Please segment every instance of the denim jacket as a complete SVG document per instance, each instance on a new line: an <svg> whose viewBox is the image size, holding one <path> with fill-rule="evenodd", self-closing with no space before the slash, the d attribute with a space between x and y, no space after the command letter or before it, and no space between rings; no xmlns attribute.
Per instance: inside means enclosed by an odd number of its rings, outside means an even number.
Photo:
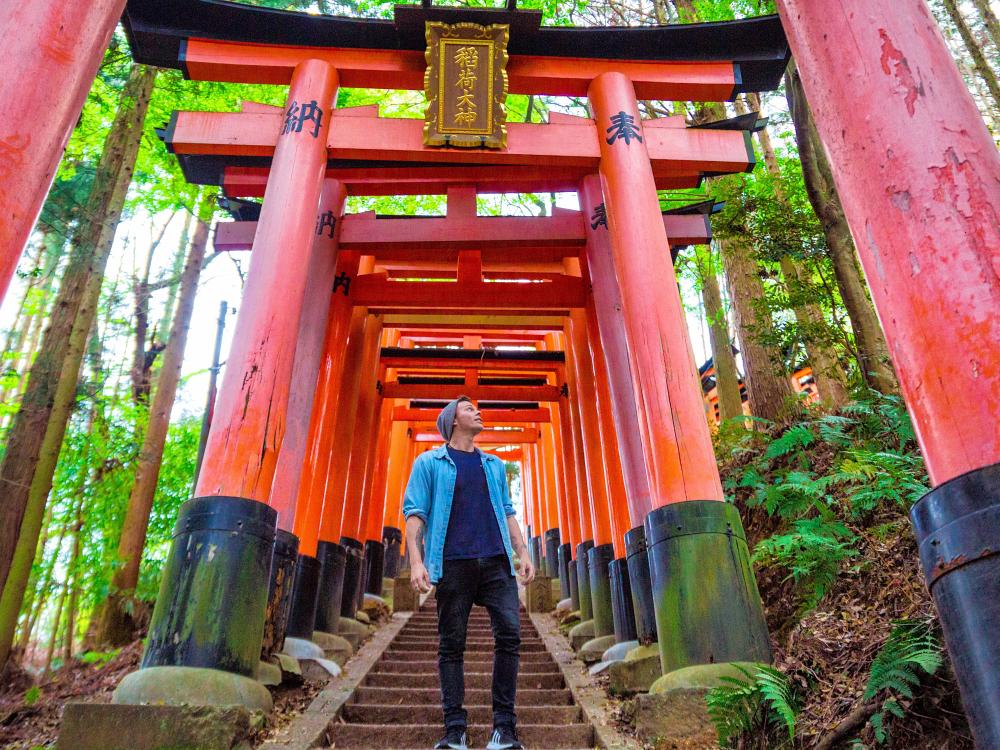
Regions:
<svg viewBox="0 0 1000 750"><path fill-rule="evenodd" d="M415 461L405 490L403 508L404 517L417 516L423 520L426 526L424 538L424 561L431 581L436 584L441 578L443 567L443 553L453 500L457 469L444 444L417 457ZM489 494L511 569L511 574L515 575L512 548L506 518L515 514L509 495L504 462L495 456L484 453L478 449L486 476Z"/></svg>

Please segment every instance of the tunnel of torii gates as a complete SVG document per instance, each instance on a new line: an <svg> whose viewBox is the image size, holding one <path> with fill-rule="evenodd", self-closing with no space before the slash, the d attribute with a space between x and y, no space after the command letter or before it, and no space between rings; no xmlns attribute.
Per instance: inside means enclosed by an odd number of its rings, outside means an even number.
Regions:
<svg viewBox="0 0 1000 750"><path fill-rule="evenodd" d="M708 238L707 216L661 213L656 189L694 187L706 176L751 170L753 116L691 128L681 118L641 119L636 99L719 101L778 86L792 47L824 141L935 488L912 511L922 557L974 732L981 747L1000 747L1000 649L993 619L1000 596L997 545L1000 510L1000 333L997 152L923 3L847 0L778 0L788 41L776 16L715 24L631 28L542 28L537 12L397 6L393 22L316 16L202 0L131 0L123 20L136 61L181 69L191 79L288 85L285 108L248 103L237 113L177 112L162 135L192 183L220 185L243 219L218 227L217 251L251 248L251 262L194 497L181 508L141 669L122 680L117 701L173 703L164 668L191 673L184 702L271 704L256 676L260 658L281 647L282 638L338 629L400 564L401 495L413 458L436 441L432 425L440 404L463 393L478 401L489 429L479 438L482 448L521 463L532 556L604 642L629 644L629 656L658 658L662 678L717 662L767 662L772 655L739 515L723 495L669 249ZM422 121L380 118L375 107L335 109L338 87L423 90L428 22L506 24L509 41L505 93L587 97L593 119L551 114L548 124L506 123L506 139L496 149L424 143ZM51 74L80 76L122 6L108 1L59 6L81 33L78 48L36 64ZM477 217L477 193L577 192L581 209L531 217ZM344 216L346 195L446 194L446 217ZM55 10L30 17L13 45L45 34ZM38 190L9 194L22 227L24 208ZM63 117L86 88L75 78Z"/></svg>

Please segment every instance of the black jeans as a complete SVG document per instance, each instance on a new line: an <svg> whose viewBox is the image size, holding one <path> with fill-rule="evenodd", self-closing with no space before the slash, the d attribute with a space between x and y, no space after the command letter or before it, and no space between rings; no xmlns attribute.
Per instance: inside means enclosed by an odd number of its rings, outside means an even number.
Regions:
<svg viewBox="0 0 1000 750"><path fill-rule="evenodd" d="M519 604L516 581L510 570L510 564L505 554L496 557L445 561L435 595L438 618L439 647L438 660L445 728L467 727L467 713L464 707L464 657L468 619L473 604L485 607L489 613L495 642L492 687L493 726L507 725L513 728L517 722L514 708L519 664L520 630Z"/></svg>

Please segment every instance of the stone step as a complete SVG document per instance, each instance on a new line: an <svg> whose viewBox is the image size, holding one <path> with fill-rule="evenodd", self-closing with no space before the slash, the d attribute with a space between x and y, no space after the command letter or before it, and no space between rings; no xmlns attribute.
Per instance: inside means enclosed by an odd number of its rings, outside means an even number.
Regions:
<svg viewBox="0 0 1000 750"><path fill-rule="evenodd" d="M438 672L423 674L375 673L369 673L363 682L364 686L377 687L404 688L440 688L440 680ZM519 689L548 689L565 687L562 675L556 674L536 675L520 673L518 677L517 685ZM465 675L465 689L486 689L491 688L493 674L477 673L471 673L467 671Z"/></svg>
<svg viewBox="0 0 1000 750"><path fill-rule="evenodd" d="M373 750L385 748L416 747L430 747L440 739L443 733L440 724L393 725L385 724L334 724L329 731L330 748L364 748ZM559 749L592 746L594 739L593 728L588 724L519 724L518 737L527 747ZM470 746L484 746L493 730L491 724L474 724L469 727L468 733Z"/></svg>
<svg viewBox="0 0 1000 750"><path fill-rule="evenodd" d="M347 723L374 724L393 724L432 723L442 721L442 711L439 705L394 705L348 704L344 709L342 716ZM580 723L582 716L579 706L516 706L516 712L519 723L526 724L548 723L553 724L565 724ZM492 706L466 706L469 724L490 724L492 720Z"/></svg>
<svg viewBox="0 0 1000 750"><path fill-rule="evenodd" d="M388 673L437 674L438 664L436 658L416 661L380 661L373 666L372 673ZM523 662L519 671L523 674L562 674L559 666L553 661L540 661L536 662ZM491 671L491 666L482 667L478 666L485 663L491 665L492 659L487 662L471 662L467 659L466 673L481 672L485 673Z"/></svg>
<svg viewBox="0 0 1000 750"><path fill-rule="evenodd" d="M403 705L435 705L440 706L441 692L439 687L428 688L373 687L361 685L357 688L350 702L356 704ZM572 693L568 689L523 689L517 691L516 706L573 705ZM465 705L492 705L491 689L473 688L465 690Z"/></svg>
<svg viewBox="0 0 1000 750"><path fill-rule="evenodd" d="M398 649L391 643L382 658L382 662L420 661L427 660L428 656L436 657L437 652L437 645L429 649L416 649L406 648ZM520 663L523 665L530 662L552 663L552 656L546 651L528 651L520 653ZM485 651L467 651L465 655L465 662L492 662L493 658L492 648Z"/></svg>
<svg viewBox="0 0 1000 750"><path fill-rule="evenodd" d="M438 647L438 639L414 639L398 637L392 643L392 649L408 648L415 649L424 649L431 648L436 651ZM466 639L466 651L492 651L495 645L494 639ZM545 651L544 641L538 640L521 641L520 649L521 653L532 651L536 652Z"/></svg>

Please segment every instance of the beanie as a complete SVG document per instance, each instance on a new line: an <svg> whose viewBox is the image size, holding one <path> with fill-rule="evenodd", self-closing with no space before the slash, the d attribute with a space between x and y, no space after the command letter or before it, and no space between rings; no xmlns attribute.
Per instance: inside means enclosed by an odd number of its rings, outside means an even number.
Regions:
<svg viewBox="0 0 1000 750"><path fill-rule="evenodd" d="M437 427L445 442L449 442L453 431L458 404L463 401L471 401L467 396L460 396L446 405L441 411L437 420Z"/></svg>

